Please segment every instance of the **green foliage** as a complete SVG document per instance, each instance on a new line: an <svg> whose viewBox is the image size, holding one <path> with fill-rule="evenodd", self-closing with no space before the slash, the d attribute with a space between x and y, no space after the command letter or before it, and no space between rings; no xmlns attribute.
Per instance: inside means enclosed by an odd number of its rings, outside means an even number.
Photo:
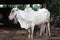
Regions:
<svg viewBox="0 0 60 40"><path fill-rule="evenodd" d="M41 8L41 4L39 7L36 3L35 6L33 3L34 7L32 5L32 9L36 11ZM24 10L26 7L26 5L24 4L19 4L18 7L19 9Z"/></svg>
<svg viewBox="0 0 60 40"><path fill-rule="evenodd" d="M52 0L52 2L48 5L48 9L49 9L51 13L51 17L55 17L60 15L60 0Z"/></svg>
<svg viewBox="0 0 60 40"><path fill-rule="evenodd" d="M25 9L27 4L2 4L3 6L3 8L13 8L17 6L19 9L24 10ZM39 6L36 4L32 4L35 6L32 6L32 9L36 11L42 7L40 4Z"/></svg>
<svg viewBox="0 0 60 40"><path fill-rule="evenodd" d="M42 7L40 4L39 6L36 4L32 4L35 6L32 6L32 9L36 11Z"/></svg>
<svg viewBox="0 0 60 40"><path fill-rule="evenodd" d="M27 5L19 5L18 7L19 9L24 10L26 6Z"/></svg>

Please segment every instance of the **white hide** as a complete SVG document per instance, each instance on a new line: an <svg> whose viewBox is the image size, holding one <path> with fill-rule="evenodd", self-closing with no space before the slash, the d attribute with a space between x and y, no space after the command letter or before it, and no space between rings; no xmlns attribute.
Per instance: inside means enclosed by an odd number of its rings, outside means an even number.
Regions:
<svg viewBox="0 0 60 40"><path fill-rule="evenodd" d="M46 19L50 17L50 14L48 10L44 8L41 9L37 11L35 11L28 9L30 10L23 11L19 10L18 14L17 12L17 17L19 22L21 26L21 27L26 29L30 28L30 24L33 23L34 25L38 25L44 22L44 21L48 21Z"/></svg>

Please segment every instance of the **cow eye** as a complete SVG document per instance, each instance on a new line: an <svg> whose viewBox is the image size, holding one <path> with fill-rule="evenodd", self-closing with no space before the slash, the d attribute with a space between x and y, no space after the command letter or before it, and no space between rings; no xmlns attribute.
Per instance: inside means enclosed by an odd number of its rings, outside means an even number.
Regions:
<svg viewBox="0 0 60 40"><path fill-rule="evenodd" d="M13 10L12 13L14 12Z"/></svg>

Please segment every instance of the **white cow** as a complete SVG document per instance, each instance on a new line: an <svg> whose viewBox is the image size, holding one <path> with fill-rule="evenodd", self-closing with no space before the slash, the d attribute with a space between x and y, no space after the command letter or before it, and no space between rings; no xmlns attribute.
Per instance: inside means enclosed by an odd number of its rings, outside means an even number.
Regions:
<svg viewBox="0 0 60 40"><path fill-rule="evenodd" d="M38 11L28 10L24 11L26 10L22 11L24 10L20 10L17 8L13 8L11 11L10 15L9 16L10 21L11 20L15 18L15 16L18 20L22 28L28 29L29 35L28 33L28 38L33 38L33 33L35 24L36 25L41 25L45 23L47 23L47 27L49 32L48 32L50 36L50 21L49 23L50 17L50 13L47 9L43 8ZM41 27L41 29L40 36L42 33L42 29L45 27ZM31 36L30 34L31 32Z"/></svg>

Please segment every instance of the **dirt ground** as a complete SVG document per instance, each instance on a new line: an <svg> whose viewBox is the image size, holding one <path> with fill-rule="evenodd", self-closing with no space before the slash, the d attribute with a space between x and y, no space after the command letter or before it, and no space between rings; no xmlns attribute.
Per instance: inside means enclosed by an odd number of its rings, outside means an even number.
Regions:
<svg viewBox="0 0 60 40"><path fill-rule="evenodd" d="M26 30L20 30L16 29L12 30L0 29L0 40L28 40L28 35L27 37L28 33ZM53 28L55 29L51 29L51 36L50 37L45 34L46 35L40 36L39 35L39 31L35 32L34 31L34 36L33 40L60 40L60 29L58 28Z"/></svg>

